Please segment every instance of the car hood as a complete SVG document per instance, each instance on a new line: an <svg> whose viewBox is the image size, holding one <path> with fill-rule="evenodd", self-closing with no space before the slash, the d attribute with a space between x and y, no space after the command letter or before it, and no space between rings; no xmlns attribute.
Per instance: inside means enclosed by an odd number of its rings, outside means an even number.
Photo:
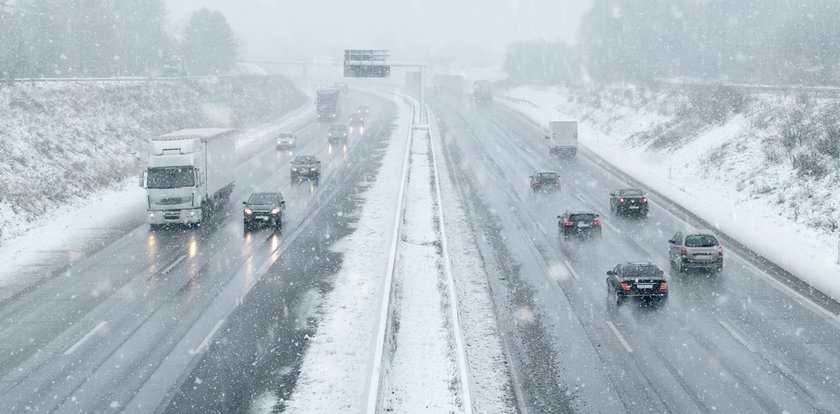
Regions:
<svg viewBox="0 0 840 414"><path fill-rule="evenodd" d="M270 211L275 208L280 206L273 204L246 204L246 207L250 208L253 211Z"/></svg>

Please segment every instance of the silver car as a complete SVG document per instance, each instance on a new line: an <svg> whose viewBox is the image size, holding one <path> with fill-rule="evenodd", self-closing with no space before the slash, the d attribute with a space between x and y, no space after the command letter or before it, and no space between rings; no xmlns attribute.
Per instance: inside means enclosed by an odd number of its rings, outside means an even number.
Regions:
<svg viewBox="0 0 840 414"><path fill-rule="evenodd" d="M295 135L290 132L280 132L277 137L276 144L277 150L290 150L296 148L297 139Z"/></svg>
<svg viewBox="0 0 840 414"><path fill-rule="evenodd" d="M671 266L679 272L695 269L706 270L717 272L723 271L723 248L716 237L709 232L677 232L669 241L669 257Z"/></svg>

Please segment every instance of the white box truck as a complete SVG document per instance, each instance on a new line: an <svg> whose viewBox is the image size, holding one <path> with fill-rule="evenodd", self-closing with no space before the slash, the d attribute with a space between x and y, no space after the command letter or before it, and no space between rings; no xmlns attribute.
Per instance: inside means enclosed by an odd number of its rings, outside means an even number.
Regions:
<svg viewBox="0 0 840 414"><path fill-rule="evenodd" d="M576 120L556 120L549 123L549 131L550 135L545 137L549 140L549 150L550 154L555 155L574 157L576 155L578 144L578 125Z"/></svg>
<svg viewBox="0 0 840 414"><path fill-rule="evenodd" d="M147 189L147 220L153 227L165 224L200 224L211 211L227 202L234 188L236 163L234 138L230 129L184 129L151 139L151 154L147 168L141 175L140 185Z"/></svg>

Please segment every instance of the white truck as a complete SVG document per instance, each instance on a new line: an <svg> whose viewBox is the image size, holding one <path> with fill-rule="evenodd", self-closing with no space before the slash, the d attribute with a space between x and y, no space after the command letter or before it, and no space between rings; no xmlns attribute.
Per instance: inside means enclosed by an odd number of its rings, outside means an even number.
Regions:
<svg viewBox="0 0 840 414"><path fill-rule="evenodd" d="M576 155L578 144L578 125L576 120L556 120L549 123L549 131L550 135L545 137L549 142L549 154L572 157Z"/></svg>
<svg viewBox="0 0 840 414"><path fill-rule="evenodd" d="M147 189L147 221L153 227L165 224L200 224L210 212L219 206L227 203L234 188L236 163L234 138L230 129L203 128L205 129L184 129L151 139L151 154L147 168L140 177L140 186Z"/></svg>

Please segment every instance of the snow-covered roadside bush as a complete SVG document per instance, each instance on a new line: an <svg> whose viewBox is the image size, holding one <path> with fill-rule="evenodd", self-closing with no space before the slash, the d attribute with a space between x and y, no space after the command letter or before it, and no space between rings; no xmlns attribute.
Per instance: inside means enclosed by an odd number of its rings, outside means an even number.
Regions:
<svg viewBox="0 0 840 414"><path fill-rule="evenodd" d="M591 84L586 86L557 88L557 110L576 117L623 141L622 145L631 150L666 154L680 174L723 192L732 191L737 200L761 200L779 216L797 222L805 228L828 235L836 234L840 197L834 189L840 184L840 119L836 116L840 111L840 99L799 94L771 93L748 94L742 90L725 86L666 88L651 86L608 86Z"/></svg>
<svg viewBox="0 0 840 414"><path fill-rule="evenodd" d="M95 83L21 84L0 86L0 164L0 230L13 221L32 220L50 209L59 208L63 204L114 184L138 173L147 156L149 137L184 127L246 127L272 120L304 102L304 95L283 77L261 76L206 80L124 83Z"/></svg>

